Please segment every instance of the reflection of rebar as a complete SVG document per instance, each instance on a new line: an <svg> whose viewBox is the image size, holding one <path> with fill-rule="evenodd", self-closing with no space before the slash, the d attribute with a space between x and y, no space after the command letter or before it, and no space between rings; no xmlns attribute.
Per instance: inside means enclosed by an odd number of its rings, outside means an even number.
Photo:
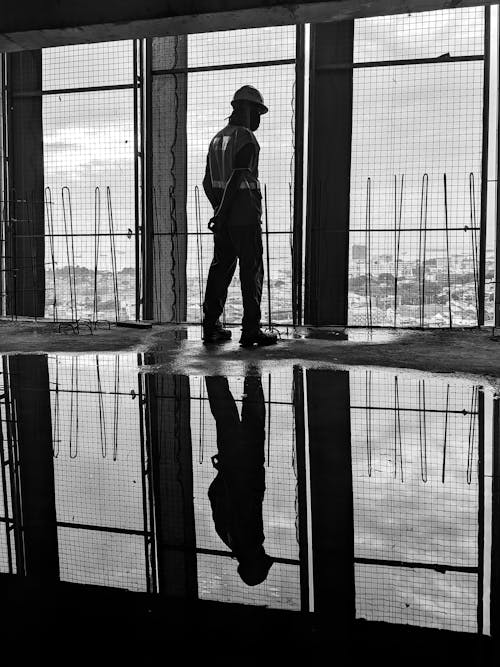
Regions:
<svg viewBox="0 0 500 667"><path fill-rule="evenodd" d="M75 265L73 229L71 195L70 191L67 186L63 186L61 190L62 205L66 244L68 267L68 273L70 292L71 313L73 321L78 322L77 297L76 288ZM69 237L71 237L71 254L70 251ZM69 234L68 231L68 219L69 221Z"/></svg>
<svg viewBox="0 0 500 667"><path fill-rule="evenodd" d="M53 445L53 454L54 458L58 458L60 447L60 420L59 397L59 361L57 355L55 358L55 390L54 413Z"/></svg>
<svg viewBox="0 0 500 667"><path fill-rule="evenodd" d="M199 293L200 323L203 319L203 257L202 234L201 213L201 209L199 188L196 184L194 191L195 205L196 238L197 244L197 260Z"/></svg>
<svg viewBox="0 0 500 667"><path fill-rule="evenodd" d="M368 176L367 181L366 201L365 216L365 294L366 310L367 326L372 328L372 303L371 280L371 180Z"/></svg>
<svg viewBox="0 0 500 667"><path fill-rule="evenodd" d="M199 382L199 392L200 396L199 405L199 464L203 464L204 456L204 446L205 434L204 430L205 422L205 411L204 388L205 385L203 377L200 377Z"/></svg>
<svg viewBox="0 0 500 667"><path fill-rule="evenodd" d="M100 371L99 361L99 357L100 356L96 355L96 362L97 384L98 397L99 417L100 432L101 444L101 453L103 458L106 458L107 452L107 441L106 432L105 417L105 413L101 380Z"/></svg>
<svg viewBox="0 0 500 667"><path fill-rule="evenodd" d="M449 402L449 398L450 386L448 383L447 387L446 400L445 417L444 432L443 451L442 474L442 483L446 482L445 481L445 468L446 464L447 444L448 420Z"/></svg>
<svg viewBox="0 0 500 667"><path fill-rule="evenodd" d="M366 408L365 412L366 420L366 440L367 458L368 476L372 477L372 416L371 407L372 385L372 371L365 371L365 388Z"/></svg>
<svg viewBox="0 0 500 667"><path fill-rule="evenodd" d="M48 233L52 267L53 281L53 320L55 323L58 318L57 308L56 287L55 262L54 239L53 212L53 204L51 192L51 188L47 186L44 190L44 195L46 214Z"/></svg>
<svg viewBox="0 0 500 667"><path fill-rule="evenodd" d="M426 416L426 411L425 380L421 380L418 385L419 409L419 441L420 453L421 475L422 480L425 484L428 478L427 473L427 439Z"/></svg>
<svg viewBox="0 0 500 667"><path fill-rule="evenodd" d="M70 427L69 448L70 458L75 459L78 454L79 428L79 397L78 376L79 372L78 361L78 356L73 356L71 363L71 387L72 387L70 403ZM75 437L73 441L73 429ZM76 414L76 418L74 418L74 411Z"/></svg>
<svg viewBox="0 0 500 667"><path fill-rule="evenodd" d="M398 377L395 376L394 402L395 418L395 428L394 451L394 478L397 478L397 457L399 452L400 465L401 481L403 483L403 473L402 450L401 424L400 413L399 390L398 381Z"/></svg>
<svg viewBox="0 0 500 667"><path fill-rule="evenodd" d="M107 208L108 218L109 233L110 245L110 250L112 269L113 290L115 310L115 320L118 321L119 317L119 306L118 289L117 270L116 257L115 236L113 214L111 192L109 185L106 189Z"/></svg>
<svg viewBox="0 0 500 667"><path fill-rule="evenodd" d="M268 403L267 416L268 420L267 427L267 467L269 467L270 463L271 439L271 375L269 372L268 377Z"/></svg>
<svg viewBox="0 0 500 667"><path fill-rule="evenodd" d="M402 213L403 189L404 183L404 175L401 175L399 208L398 210L397 197L397 178L395 174L394 179L394 202L395 242L395 247L394 251L395 261L394 290L394 327L397 327L397 302L399 271L400 239L401 239Z"/></svg>
<svg viewBox="0 0 500 667"><path fill-rule="evenodd" d="M445 219L446 248L447 262L447 273L448 295L449 324L449 328L452 328L451 294L450 262L449 243L448 209L447 190L447 179L446 174L443 174L444 197Z"/></svg>
<svg viewBox="0 0 500 667"><path fill-rule="evenodd" d="M476 431L476 423L479 387L475 386L472 388L471 399L471 403L469 424L468 441L467 467L466 478L467 484L470 485L472 481L473 455L474 455L474 443Z"/></svg>
<svg viewBox="0 0 500 667"><path fill-rule="evenodd" d="M117 354L115 358L114 381L114 409L113 413L114 417L113 422L113 461L117 461L118 441L119 408L119 397L120 375L120 358Z"/></svg>
<svg viewBox="0 0 500 667"><path fill-rule="evenodd" d="M420 325L423 329L425 325L425 288L426 266L426 248L427 226L428 198L428 175L426 172L422 178L419 230L419 281L420 303Z"/></svg>
<svg viewBox="0 0 500 667"><path fill-rule="evenodd" d="M476 207L475 184L474 175L471 171L469 175L469 189L470 211L471 237L474 284L475 301L476 305L476 312L478 327L480 322L479 303L479 246L477 238L477 226Z"/></svg>

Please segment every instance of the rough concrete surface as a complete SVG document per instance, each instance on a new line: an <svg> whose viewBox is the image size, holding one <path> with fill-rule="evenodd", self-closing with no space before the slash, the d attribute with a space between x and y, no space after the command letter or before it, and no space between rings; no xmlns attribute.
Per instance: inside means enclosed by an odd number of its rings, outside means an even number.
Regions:
<svg viewBox="0 0 500 667"><path fill-rule="evenodd" d="M281 328L281 339L276 346L249 350L238 347L239 328L233 328L233 341L219 346L204 346L200 339L200 327L178 325L157 325L145 330L112 326L109 330L101 327L92 334L83 327L78 335L72 332L59 333L57 326L48 321L30 322L1 321L0 326L0 353L78 353L123 351L148 353L146 364L159 364L169 372L204 373L234 373L254 364L260 367L271 367L281 364L300 364L307 367L327 366L336 367L357 365L390 367L438 373L451 373L465 376L472 375L490 378L495 386L500 378L500 341L493 340L491 328L417 331L411 330L347 329L348 340L332 340L332 329Z"/></svg>

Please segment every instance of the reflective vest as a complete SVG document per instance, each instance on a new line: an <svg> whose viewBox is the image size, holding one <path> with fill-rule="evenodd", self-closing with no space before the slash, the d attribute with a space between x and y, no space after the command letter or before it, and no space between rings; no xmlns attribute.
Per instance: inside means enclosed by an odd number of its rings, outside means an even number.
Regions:
<svg viewBox="0 0 500 667"><path fill-rule="evenodd" d="M255 147L254 154L249 171L245 171L240 188L260 191L260 185L258 177L258 163L260 147L252 131L242 126L228 125L214 136L209 147L208 157L212 187L224 189L235 168L235 158L238 152L249 143Z"/></svg>

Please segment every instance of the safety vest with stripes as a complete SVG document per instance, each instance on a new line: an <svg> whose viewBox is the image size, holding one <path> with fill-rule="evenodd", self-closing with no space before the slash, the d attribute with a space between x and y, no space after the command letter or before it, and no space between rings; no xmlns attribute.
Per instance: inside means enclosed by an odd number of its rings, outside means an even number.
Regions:
<svg viewBox="0 0 500 667"><path fill-rule="evenodd" d="M252 131L242 126L228 125L214 136L209 147L208 158L212 188L224 189L235 168L235 158L238 152L249 143L254 146L253 158L248 171L246 169L240 185L241 189L260 190L260 185L258 177L258 162L260 146Z"/></svg>

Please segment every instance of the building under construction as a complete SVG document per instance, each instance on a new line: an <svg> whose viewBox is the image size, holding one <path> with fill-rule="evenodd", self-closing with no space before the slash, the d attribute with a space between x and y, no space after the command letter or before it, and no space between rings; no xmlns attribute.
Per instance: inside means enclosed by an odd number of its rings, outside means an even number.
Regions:
<svg viewBox="0 0 500 667"><path fill-rule="evenodd" d="M7 2L0 18L1 97L0 116L0 354L0 587L6 600L1 617L14 637L36 636L50 650L50 627L70 646L71 629L96 620L111 633L86 642L126 655L129 642L160 648L166 636L189 656L211 660L210 640L217 635L218 662L300 656L313 662L327 651L342 664L362 664L393 647L385 662L456 659L489 666L500 637L500 336L498 165L499 159L500 6L435 0L324 1L238 0L58 3ZM273 348L244 350L234 340L211 349L201 342L204 292L213 251L212 208L202 188L208 145L228 120L233 92L247 83L260 89L268 109L259 129L264 271L261 326L280 338ZM238 333L242 319L241 285L235 276L223 312L223 324Z"/></svg>

